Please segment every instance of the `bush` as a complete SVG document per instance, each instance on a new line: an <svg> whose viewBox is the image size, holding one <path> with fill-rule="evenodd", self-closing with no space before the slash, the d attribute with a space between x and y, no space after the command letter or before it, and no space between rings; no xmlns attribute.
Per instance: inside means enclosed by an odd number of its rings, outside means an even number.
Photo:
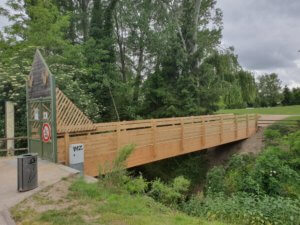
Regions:
<svg viewBox="0 0 300 225"><path fill-rule="evenodd" d="M236 224L267 224L298 225L300 221L300 204L298 200L293 200L288 198L264 196L257 197L259 196L243 193L239 193L228 197L222 194L215 195L204 198L198 197L194 197L189 201L183 205L183 211L190 215L194 216L205 217L212 220L216 220L216 219Z"/></svg>
<svg viewBox="0 0 300 225"><path fill-rule="evenodd" d="M178 176L182 176L191 181L191 186L189 190L198 189L200 183L200 185L204 183L205 179L208 169L209 159L208 161L207 155L205 151L199 151L163 160L144 165L139 168L145 177L149 180L155 180L158 176L163 182L169 183Z"/></svg>
<svg viewBox="0 0 300 225"><path fill-rule="evenodd" d="M267 144L273 144L273 145L278 143L281 136L281 133L277 130L270 129L266 129L264 132L264 136Z"/></svg>
<svg viewBox="0 0 300 225"><path fill-rule="evenodd" d="M135 145L127 145L120 150L115 160L114 160L112 165L105 165L99 168L99 180L101 184L107 187L112 188L118 189L124 185L128 180L129 175L125 165L126 161L130 155L134 150Z"/></svg>
<svg viewBox="0 0 300 225"><path fill-rule="evenodd" d="M282 136L288 135L290 133L295 131L293 127L282 124L279 123L281 122L277 122L273 124L268 127L265 131L274 130L278 132Z"/></svg>
<svg viewBox="0 0 300 225"><path fill-rule="evenodd" d="M290 197L300 197L300 176L299 172L300 164L299 150L300 142L300 134L297 132L287 136L283 139L280 140L280 147L275 147L270 145L257 156L243 155L234 155L230 160L227 167L217 167L212 169L207 175L207 181L205 187L205 194L215 193L219 193L221 192L229 195L238 192L245 192L257 195L264 195Z"/></svg>
<svg viewBox="0 0 300 225"><path fill-rule="evenodd" d="M127 183L126 181L125 183L125 187L127 191L131 194L144 194L146 191L148 187L148 182L143 178L141 174L140 175L140 176L136 178L128 177Z"/></svg>
<svg viewBox="0 0 300 225"><path fill-rule="evenodd" d="M166 184L164 183L159 179L154 180L151 184L151 189L148 194L153 198L158 201L166 205L175 207L182 203L186 198L190 184L190 181L181 176L180 176L176 178L175 178L171 184Z"/></svg>
<svg viewBox="0 0 300 225"><path fill-rule="evenodd" d="M225 170L223 166L219 166L221 167L215 167L209 171L207 175L207 179L205 188L205 192L210 192L214 193L223 192L225 188L225 187L223 179L225 175Z"/></svg>

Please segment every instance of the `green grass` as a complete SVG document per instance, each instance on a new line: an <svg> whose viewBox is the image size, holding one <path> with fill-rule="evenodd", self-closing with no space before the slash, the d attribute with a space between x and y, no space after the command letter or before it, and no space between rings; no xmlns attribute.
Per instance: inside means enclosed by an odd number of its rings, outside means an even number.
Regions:
<svg viewBox="0 0 300 225"><path fill-rule="evenodd" d="M291 121L300 120L300 116L290 116L290 117L283 119L286 121Z"/></svg>
<svg viewBox="0 0 300 225"><path fill-rule="evenodd" d="M46 196L49 198L48 194L37 197L33 197L18 205L12 209L12 215L18 224L29 225L35 224L80 225L104 224L111 225L121 224L124 225L224 225L226 224L214 221L208 221L197 217L193 217L173 209L167 207L144 195L131 195L124 191L116 192L104 188L97 183L89 184L80 179L73 181L69 190L63 201L53 202L49 201L49 207L45 206L46 201L43 200L41 196ZM41 207L47 208L41 211Z"/></svg>
<svg viewBox="0 0 300 225"><path fill-rule="evenodd" d="M275 107L257 108L239 109L230 109L220 110L216 113L221 114L233 113L236 114L260 114L279 115L300 115L300 105L296 105L294 106L281 106Z"/></svg>
<svg viewBox="0 0 300 225"><path fill-rule="evenodd" d="M290 116L282 120L276 122L272 125L281 125L290 126L294 128L295 129L299 129L300 127L300 116Z"/></svg>

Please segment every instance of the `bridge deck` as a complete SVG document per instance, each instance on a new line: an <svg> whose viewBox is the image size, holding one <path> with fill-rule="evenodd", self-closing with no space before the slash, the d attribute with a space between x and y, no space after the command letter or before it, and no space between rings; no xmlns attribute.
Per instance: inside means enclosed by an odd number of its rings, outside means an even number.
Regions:
<svg viewBox="0 0 300 225"><path fill-rule="evenodd" d="M103 165L112 161L115 157L119 149L128 144L135 144L135 150L129 158L127 162L127 167L132 167L196 151L248 138L257 131L257 116L253 114L249 115L237 115L228 114L224 115L218 115L161 119L143 120L105 123L94 124L95 130L83 132L85 131L66 133L68 132L62 132L58 134L58 162L69 164L68 153L69 144L84 144L85 151L84 160L84 168L85 174L93 176L98 175L99 165Z"/></svg>

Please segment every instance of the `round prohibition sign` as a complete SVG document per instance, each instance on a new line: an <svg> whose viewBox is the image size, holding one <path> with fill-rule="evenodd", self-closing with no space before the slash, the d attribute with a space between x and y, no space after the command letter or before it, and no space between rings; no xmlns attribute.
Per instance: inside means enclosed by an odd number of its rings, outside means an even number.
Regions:
<svg viewBox="0 0 300 225"><path fill-rule="evenodd" d="M51 138L51 128L49 124L50 123L44 123L42 127L42 141L45 142L49 142Z"/></svg>

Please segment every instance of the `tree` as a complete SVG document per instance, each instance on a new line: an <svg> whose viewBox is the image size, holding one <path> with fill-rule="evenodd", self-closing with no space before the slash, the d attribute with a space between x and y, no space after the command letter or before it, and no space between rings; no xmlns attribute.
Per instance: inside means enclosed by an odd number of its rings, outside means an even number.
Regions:
<svg viewBox="0 0 300 225"><path fill-rule="evenodd" d="M292 102L290 102L294 105L300 105L300 89L299 87L297 88L293 88L292 91Z"/></svg>
<svg viewBox="0 0 300 225"><path fill-rule="evenodd" d="M281 82L277 74L273 73L271 74L266 74L259 77L258 78L258 82L257 87L258 85L258 91L259 99L261 106L274 106L279 105L282 99L281 90Z"/></svg>
<svg viewBox="0 0 300 225"><path fill-rule="evenodd" d="M180 1L163 1L164 20L166 21L161 28L161 36L165 38L162 42L163 44L156 54L155 76L150 75L147 80L152 84L151 78L155 81L160 80L162 89L161 87L159 92L154 92L148 89L149 85L146 85L145 93L145 99L143 107L143 115L150 112L159 117L168 115L173 111L173 115L180 116L203 114L216 110L215 106L219 96L211 98L211 93L215 93L211 85L212 92L208 91L206 84L216 78L213 70L209 71L214 77L205 80L207 74L203 73L208 67L204 69L203 66L207 58L215 52L214 48L218 45L221 37L222 23L221 24L222 13L216 7L216 1L212 0L184 0ZM146 108L153 105L157 106L154 108ZM213 23L213 27L208 25ZM157 104L158 99L161 104Z"/></svg>
<svg viewBox="0 0 300 225"><path fill-rule="evenodd" d="M238 72L238 76L239 84L241 90L243 102L248 106L253 106L255 102L257 92L256 87L255 79L253 75L250 72L242 70Z"/></svg>
<svg viewBox="0 0 300 225"><path fill-rule="evenodd" d="M226 107L231 109L238 108L243 108L244 106L244 104L241 87L237 84L239 83L232 83L234 84L229 84L229 85L226 90L224 97L224 102L226 105Z"/></svg>
<svg viewBox="0 0 300 225"><path fill-rule="evenodd" d="M282 104L285 105L291 105L293 100L293 95L289 88L288 88L286 84L283 90L283 97Z"/></svg>

